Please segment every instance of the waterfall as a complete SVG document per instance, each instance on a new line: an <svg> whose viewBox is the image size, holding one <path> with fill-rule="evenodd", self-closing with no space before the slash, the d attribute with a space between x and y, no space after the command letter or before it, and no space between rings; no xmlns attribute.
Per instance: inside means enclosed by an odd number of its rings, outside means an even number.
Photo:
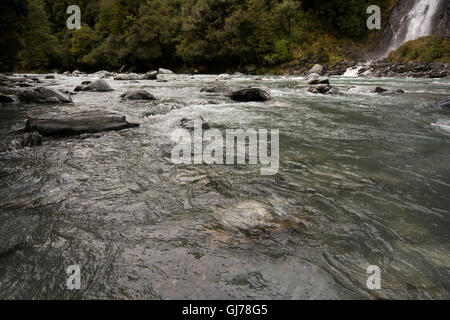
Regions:
<svg viewBox="0 0 450 320"><path fill-rule="evenodd" d="M447 0L401 0L392 13L390 19L389 24L386 29L377 51L382 56L386 56L390 51L395 50L405 42L416 39L423 36L433 35L434 18L440 8L441 1L449 1Z"/></svg>
<svg viewBox="0 0 450 320"><path fill-rule="evenodd" d="M426 36L431 34L432 30L432 26L433 18L439 5L439 1L435 0L419 0L409 13L409 24L408 31L404 40L404 42L416 39L422 36Z"/></svg>

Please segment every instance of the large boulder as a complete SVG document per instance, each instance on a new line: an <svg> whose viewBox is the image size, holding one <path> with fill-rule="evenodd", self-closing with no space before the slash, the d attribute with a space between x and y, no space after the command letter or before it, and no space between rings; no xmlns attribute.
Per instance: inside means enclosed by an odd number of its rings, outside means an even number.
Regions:
<svg viewBox="0 0 450 320"><path fill-rule="evenodd" d="M272 99L270 92L265 88L244 88L246 89L242 89L231 92L229 95L230 98L235 101L245 102L256 101L256 102L263 101L267 101Z"/></svg>
<svg viewBox="0 0 450 320"><path fill-rule="evenodd" d="M308 76L309 77L305 80L305 84L308 85L326 84L330 84L329 79L328 77L322 77L317 74L318 73L313 73Z"/></svg>
<svg viewBox="0 0 450 320"><path fill-rule="evenodd" d="M324 75L326 71L326 69L321 65L317 64L315 65L309 70L308 75L314 73L320 75Z"/></svg>
<svg viewBox="0 0 450 320"><path fill-rule="evenodd" d="M443 109L447 109L450 110L450 96L432 105L433 108Z"/></svg>
<svg viewBox="0 0 450 320"><path fill-rule="evenodd" d="M156 100L156 99L153 95L148 92L144 90L133 90L125 93L120 96L123 100Z"/></svg>
<svg viewBox="0 0 450 320"><path fill-rule="evenodd" d="M105 80L101 79L99 79L95 81L85 85L76 86L75 91L82 91L101 92L105 92L114 91Z"/></svg>
<svg viewBox="0 0 450 320"><path fill-rule="evenodd" d="M139 124L127 122L126 117L119 114L103 110L95 109L97 110L79 111L65 111L41 113L37 112L29 115L25 129L28 132L37 132L44 136L53 136L76 135L84 133L95 133L104 131L121 130L129 128L138 127Z"/></svg>
<svg viewBox="0 0 450 320"><path fill-rule="evenodd" d="M30 90L25 90L19 91L17 95L19 100L26 103L72 103L72 99L70 97L55 89L52 89L41 87Z"/></svg>
<svg viewBox="0 0 450 320"><path fill-rule="evenodd" d="M159 74L174 74L174 72L170 70L162 68L159 68L158 71Z"/></svg>

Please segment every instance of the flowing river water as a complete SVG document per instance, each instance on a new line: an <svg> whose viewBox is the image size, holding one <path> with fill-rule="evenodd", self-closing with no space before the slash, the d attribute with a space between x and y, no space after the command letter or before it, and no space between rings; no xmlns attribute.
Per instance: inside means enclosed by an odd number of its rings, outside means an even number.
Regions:
<svg viewBox="0 0 450 320"><path fill-rule="evenodd" d="M0 142L5 146L10 133L23 128L27 113L33 110L73 108L82 109L98 108L116 111L141 124L139 128L77 137L45 139L42 146L11 151L0 151L0 298L90 299L303 299L450 298L450 114L428 108L431 104L450 95L450 80L331 77L331 83L342 91L342 95L315 95L307 92L301 77L264 76L262 81L253 76L237 76L221 83L236 88L244 86L267 86L274 99L267 102L237 103L220 94L200 93L200 87L217 84L214 76L164 75L168 82L142 81L138 82L106 80L116 91L105 93L80 93L73 96L74 106L9 104L0 106ZM275 176L262 176L258 165L173 165L170 154L174 145L170 138L182 118L200 114L214 129L280 129L280 170ZM120 102L119 95L132 88L145 89L160 99L154 102ZM96 80L89 76L77 78L58 75L55 80L42 80L51 87L70 91L83 80ZM75 263L81 267L81 290L68 290L66 269ZM369 290L366 285L368 265L380 266L381 272L381 290ZM406 94L382 95L369 93L377 86L405 90Z"/></svg>

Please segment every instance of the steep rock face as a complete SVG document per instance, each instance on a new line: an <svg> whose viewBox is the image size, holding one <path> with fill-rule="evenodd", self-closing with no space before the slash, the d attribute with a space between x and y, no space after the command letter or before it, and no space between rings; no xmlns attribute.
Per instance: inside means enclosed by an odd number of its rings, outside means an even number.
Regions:
<svg viewBox="0 0 450 320"><path fill-rule="evenodd" d="M437 12L432 25L432 31L433 29L432 35L434 35L444 37L450 37L450 1L446 0L440 2Z"/></svg>
<svg viewBox="0 0 450 320"><path fill-rule="evenodd" d="M381 36L373 53L373 57L384 57L391 51L396 49L402 44L407 41L416 39L422 36L433 35L447 37L450 35L450 1L446 0L399 0L393 10L390 16L389 21L381 32Z"/></svg>

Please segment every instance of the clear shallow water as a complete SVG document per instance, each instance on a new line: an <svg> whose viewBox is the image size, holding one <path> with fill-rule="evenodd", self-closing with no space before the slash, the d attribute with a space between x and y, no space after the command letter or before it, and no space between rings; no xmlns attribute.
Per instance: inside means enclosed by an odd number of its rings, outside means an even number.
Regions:
<svg viewBox="0 0 450 320"><path fill-rule="evenodd" d="M450 117L448 113L428 109L430 104L450 94L450 80L410 79L331 78L331 83L343 91L343 95L327 96L308 94L299 77L264 77L260 82L254 77L237 77L221 83L235 87L254 85L267 86L275 99L265 103L235 103L222 95L201 93L200 87L217 84L214 76L175 76L165 76L169 83L142 81L135 83L106 79L116 91L109 93L81 93L74 96L74 106L4 105L0 107L0 141L6 144L12 131L22 128L28 111L45 108L102 108L126 114L128 120L141 122L141 128L65 139L46 139L41 147L0 153L0 298L63 298L166 299L173 298L214 299L241 298L270 299L450 298L450 132L446 130ZM215 128L280 129L280 172L273 177L260 176L260 166L172 165L170 155L173 145L169 137L182 118L199 114ZM156 102L120 102L119 95L131 88L143 88L161 99ZM82 288L79 292L66 290L66 268L74 264L81 265ZM377 264L382 270L382 290L368 291L366 267ZM96 79L58 76L53 87L71 90L83 80ZM407 91L404 95L376 95L369 92L376 86Z"/></svg>

